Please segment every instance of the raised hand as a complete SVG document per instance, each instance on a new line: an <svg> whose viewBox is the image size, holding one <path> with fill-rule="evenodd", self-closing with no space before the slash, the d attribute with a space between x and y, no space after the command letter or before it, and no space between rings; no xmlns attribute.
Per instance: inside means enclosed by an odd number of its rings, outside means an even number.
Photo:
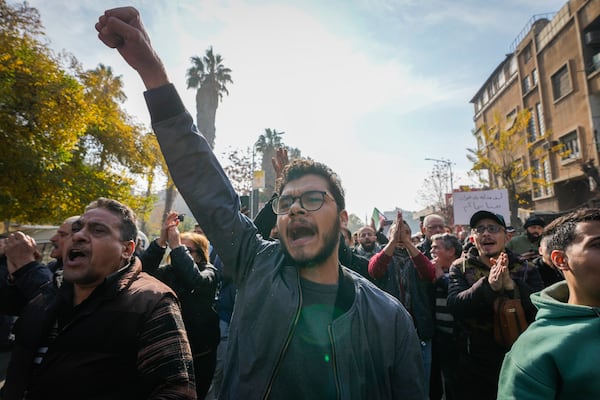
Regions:
<svg viewBox="0 0 600 400"><path fill-rule="evenodd" d="M7 265L9 274L13 274L17 270L27 264L40 258L40 254L36 247L36 243L34 239L27 235L21 232L15 232L6 239L4 250L7 258Z"/></svg>
<svg viewBox="0 0 600 400"><path fill-rule="evenodd" d="M110 48L116 48L127 63L138 72L148 89L155 88L169 83L168 77L161 60L153 49L148 35L142 23L138 10L132 7L123 7L106 10L95 25L100 40Z"/></svg>
<svg viewBox="0 0 600 400"><path fill-rule="evenodd" d="M282 172L286 165L289 164L289 161L287 149L283 148L277 148L275 156L271 159L273 167L276 173L276 179L278 179L282 176Z"/></svg>
<svg viewBox="0 0 600 400"><path fill-rule="evenodd" d="M493 291L499 291L505 288L504 286L504 282L508 273L508 257L506 253L502 252L497 259L493 258L490 258L490 262L492 265L488 277L488 281ZM510 280L510 275L508 275L508 276Z"/></svg>
<svg viewBox="0 0 600 400"><path fill-rule="evenodd" d="M161 247L165 247L168 244L171 249L181 246L179 235L178 224L179 224L178 213L174 211L168 212L168 214L161 228L160 235L158 239L158 243Z"/></svg>
<svg viewBox="0 0 600 400"><path fill-rule="evenodd" d="M398 210L397 215L397 219L396 223L398 227L397 229L399 232L399 239L401 243L406 247L409 243L412 244L411 233L409 229L406 229L406 227L403 220L402 212Z"/></svg>

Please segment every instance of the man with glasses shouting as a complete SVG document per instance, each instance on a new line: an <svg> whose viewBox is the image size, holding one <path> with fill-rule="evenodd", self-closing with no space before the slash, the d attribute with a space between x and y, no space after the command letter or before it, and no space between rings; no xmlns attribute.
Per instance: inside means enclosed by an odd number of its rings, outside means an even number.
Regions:
<svg viewBox="0 0 600 400"><path fill-rule="evenodd" d="M395 300L358 275L338 263L340 228L348 219L341 182L333 171L323 164L307 160L294 161L286 167L276 190L281 195L273 203L280 241L263 241L252 221L240 212L240 200L206 140L197 130L152 46L137 9L126 7L105 11L96 25L100 40L116 50L138 72L146 87L145 97L149 108L153 126L173 180L189 208L222 259L226 274L230 274L238 289L235 308L231 323L226 367L220 399L330 399L425 399L420 347L412 321L404 308Z"/></svg>
<svg viewBox="0 0 600 400"><path fill-rule="evenodd" d="M507 240L505 220L501 215L484 210L474 213L470 220L470 225L474 239L474 246L460 259L455 261L451 267L448 294L448 304L455 318L458 337L457 398L465 400L474 399L489 400L496 399L497 386L501 365L507 348L495 342L493 333L494 301L500 297L506 297L520 300L529 322L533 321L536 310L531 301L529 295L544 288L538 269L522 260L505 248Z"/></svg>

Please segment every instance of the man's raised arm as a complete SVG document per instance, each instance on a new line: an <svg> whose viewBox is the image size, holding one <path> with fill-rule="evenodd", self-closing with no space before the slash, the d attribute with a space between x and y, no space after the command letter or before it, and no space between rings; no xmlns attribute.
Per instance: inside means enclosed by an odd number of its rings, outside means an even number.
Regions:
<svg viewBox="0 0 600 400"><path fill-rule="evenodd" d="M153 89L170 83L167 73L161 60L152 47L149 37L142 23L138 10L132 7L122 7L108 10L101 16L95 26L100 40L109 47L117 49L126 62L138 72L147 89Z"/></svg>

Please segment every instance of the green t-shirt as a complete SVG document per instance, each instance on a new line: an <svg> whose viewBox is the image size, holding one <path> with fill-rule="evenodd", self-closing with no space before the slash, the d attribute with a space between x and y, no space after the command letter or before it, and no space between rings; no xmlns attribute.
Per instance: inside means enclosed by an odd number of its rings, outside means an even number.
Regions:
<svg viewBox="0 0 600 400"><path fill-rule="evenodd" d="M302 307L300 316L292 338L274 382L270 397L274 399L335 399L337 395L331 345L329 337L328 328L332 321L335 301L339 285L330 285L318 284L301 278L302 298Z"/></svg>

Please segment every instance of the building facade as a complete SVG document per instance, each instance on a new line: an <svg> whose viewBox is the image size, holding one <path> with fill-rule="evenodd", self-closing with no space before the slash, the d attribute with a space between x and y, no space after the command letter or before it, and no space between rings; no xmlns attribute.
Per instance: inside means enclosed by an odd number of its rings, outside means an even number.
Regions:
<svg viewBox="0 0 600 400"><path fill-rule="evenodd" d="M474 133L478 148L491 156L497 150L485 140L484 130L500 120L508 129L522 110L529 110L531 117L527 127L519 134L523 136L512 156L531 171L518 188L518 195L527 202L529 207L538 211L559 212L587 205L598 206L598 175L600 140L600 0L569 0L556 14L535 15L514 41L510 51L471 100L474 106ZM503 187L497 176L489 176L491 187Z"/></svg>

